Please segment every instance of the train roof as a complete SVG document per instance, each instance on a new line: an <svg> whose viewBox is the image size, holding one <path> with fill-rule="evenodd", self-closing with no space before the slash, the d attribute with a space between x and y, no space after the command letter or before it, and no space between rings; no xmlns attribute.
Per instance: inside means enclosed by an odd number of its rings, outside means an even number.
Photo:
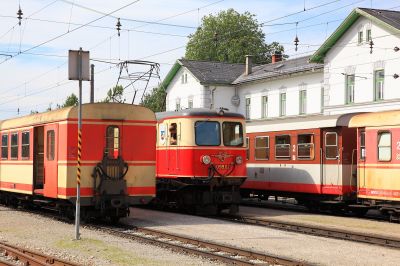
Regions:
<svg viewBox="0 0 400 266"><path fill-rule="evenodd" d="M223 117L236 118L240 118L244 119L244 116L238 113L223 111L223 114L220 113L220 110L214 110L203 108L193 108L191 109L186 109L178 111L174 111L162 112L156 113L156 116L157 120L162 120L175 117L193 117L191 116L198 117Z"/></svg>
<svg viewBox="0 0 400 266"><path fill-rule="evenodd" d="M285 118L269 120L249 121L246 124L246 133L261 132L269 132L289 130L314 129L312 128L330 128L340 126L348 126L350 119L358 113L354 113L350 114L330 115L314 115L298 117Z"/></svg>
<svg viewBox="0 0 400 266"><path fill-rule="evenodd" d="M373 112L369 113L361 114L355 116L350 120L349 127L368 127L391 126L396 126L400 125L400 110L396 110L392 111Z"/></svg>
<svg viewBox="0 0 400 266"><path fill-rule="evenodd" d="M150 109L140 106L128 104L114 103L94 103L90 104L82 104L82 113L83 119L100 119L109 120L150 121L155 121L155 115ZM0 121L0 129L2 130L35 125L68 120L76 120L78 117L78 107L68 107L60 109L46 112Z"/></svg>

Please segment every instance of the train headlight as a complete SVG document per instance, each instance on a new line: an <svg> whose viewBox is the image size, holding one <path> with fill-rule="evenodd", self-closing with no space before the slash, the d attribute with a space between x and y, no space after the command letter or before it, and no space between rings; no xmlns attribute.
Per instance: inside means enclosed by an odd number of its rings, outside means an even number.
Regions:
<svg viewBox="0 0 400 266"><path fill-rule="evenodd" d="M240 165L241 164L243 163L243 159L242 156L237 156L235 159L236 164Z"/></svg>
<svg viewBox="0 0 400 266"><path fill-rule="evenodd" d="M210 164L211 163L211 159L210 156L206 155L203 155L201 158L201 162L206 165Z"/></svg>

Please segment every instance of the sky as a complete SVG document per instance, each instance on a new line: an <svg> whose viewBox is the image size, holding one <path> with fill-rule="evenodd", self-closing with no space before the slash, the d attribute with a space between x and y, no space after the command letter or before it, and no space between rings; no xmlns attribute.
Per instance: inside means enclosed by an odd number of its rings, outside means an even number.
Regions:
<svg viewBox="0 0 400 266"><path fill-rule="evenodd" d="M62 104L70 93L78 94L78 81L68 81L68 50L84 49L90 52L91 63L95 64L95 102L105 98L107 90L118 83L126 87L124 97L129 104L137 90L135 103L139 102L146 86L142 81L130 86L128 80L118 80L120 69L116 63L125 60L147 60L160 64L160 78L153 78L150 82L148 90L157 85L166 75L176 60L183 57L188 38L201 24L201 17L211 14L215 15L220 11L232 8L241 13L249 11L262 26L266 43L276 41L284 45L286 54L291 58L312 54L339 25L354 8L359 7L400 10L400 0L217 0L51 0L0 0L0 120L30 114L31 111L45 111L49 106L54 109L58 104ZM138 73L149 69L139 65L128 65L129 73ZM83 103L89 101L89 82L83 82ZM297 32L300 43L296 52L293 42ZM20 26L18 23L17 12L20 6L23 13ZM116 27L118 17L122 25L119 37Z"/></svg>

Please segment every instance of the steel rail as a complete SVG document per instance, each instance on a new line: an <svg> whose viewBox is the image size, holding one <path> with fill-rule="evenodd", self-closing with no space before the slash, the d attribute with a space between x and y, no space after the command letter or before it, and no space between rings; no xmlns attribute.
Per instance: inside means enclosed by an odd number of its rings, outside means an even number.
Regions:
<svg viewBox="0 0 400 266"><path fill-rule="evenodd" d="M62 260L52 256L50 256L26 249L8 244L0 242L0 251L2 251L5 256L13 258L15 262L16 261L21 262L25 265L34 266L46 266L50 265L59 266L79 266L76 264ZM5 265L14 265L10 262L4 262L0 261L0 265L4 264Z"/></svg>
<svg viewBox="0 0 400 266"><path fill-rule="evenodd" d="M305 262L301 261L297 261L290 259L256 252L227 245L224 245L213 242L191 238L185 236L173 234L151 229L134 227L131 227L124 225L124 228L118 228L118 229L101 226L94 226L95 229L104 231L108 233L119 237L136 240L150 244L172 249L172 250L180 252L185 252L206 258L220 261L227 264L244 265L286 265L290 266L299 265L309 265ZM93 225L89 225L89 227L93 227Z"/></svg>
<svg viewBox="0 0 400 266"><path fill-rule="evenodd" d="M398 249L400 249L400 238L385 236L384 237L376 234L370 234L354 232L349 230L339 229L333 229L321 226L314 226L299 224L300 223L283 222L244 216L231 216L230 215L217 217L220 219L233 222L260 226L287 231L311 235L332 238L356 242L360 242Z"/></svg>

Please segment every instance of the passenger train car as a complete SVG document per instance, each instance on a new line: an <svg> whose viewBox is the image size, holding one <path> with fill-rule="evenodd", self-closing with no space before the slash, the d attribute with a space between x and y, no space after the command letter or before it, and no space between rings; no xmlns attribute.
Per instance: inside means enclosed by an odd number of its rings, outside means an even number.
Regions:
<svg viewBox="0 0 400 266"><path fill-rule="evenodd" d="M129 214L129 205L146 204L155 196L155 160L156 122L154 113L148 109L143 107L124 104L108 103L97 103L95 104L84 104L82 108L83 126L82 125L81 210L82 217L107 217L114 221ZM78 116L77 107L69 107L53 111L7 120L0 122L1 147L0 176L0 201L13 205L22 204L26 205L39 204L47 204L72 217L76 198L76 188L78 141Z"/></svg>
<svg viewBox="0 0 400 266"><path fill-rule="evenodd" d="M280 196L296 198L298 202L312 208L319 208L321 204L328 204L340 207L346 204L355 203L357 190L356 173L357 154L356 145L356 129L348 127L349 120L356 114L326 116L318 115L309 117L289 118L270 121L247 122L247 158L248 178L241 187L241 191L244 197L254 196L264 199L270 196Z"/></svg>
<svg viewBox="0 0 400 266"><path fill-rule="evenodd" d="M171 205L200 213L215 213L227 208L232 213L236 213L241 199L239 188L246 177L246 165L244 161L246 150L244 143L245 132L244 125L245 120L242 115L223 111L223 109L215 111L207 109L189 109L180 111L160 113L156 114L158 122L157 135L157 199L160 204Z"/></svg>
<svg viewBox="0 0 400 266"><path fill-rule="evenodd" d="M390 215L391 219L399 221L400 215L400 110L395 111L390 111L357 115L350 120L349 127L357 129L358 138L357 139L358 154L357 159L358 163L357 182L358 200L360 204L373 207L375 206L381 211Z"/></svg>

